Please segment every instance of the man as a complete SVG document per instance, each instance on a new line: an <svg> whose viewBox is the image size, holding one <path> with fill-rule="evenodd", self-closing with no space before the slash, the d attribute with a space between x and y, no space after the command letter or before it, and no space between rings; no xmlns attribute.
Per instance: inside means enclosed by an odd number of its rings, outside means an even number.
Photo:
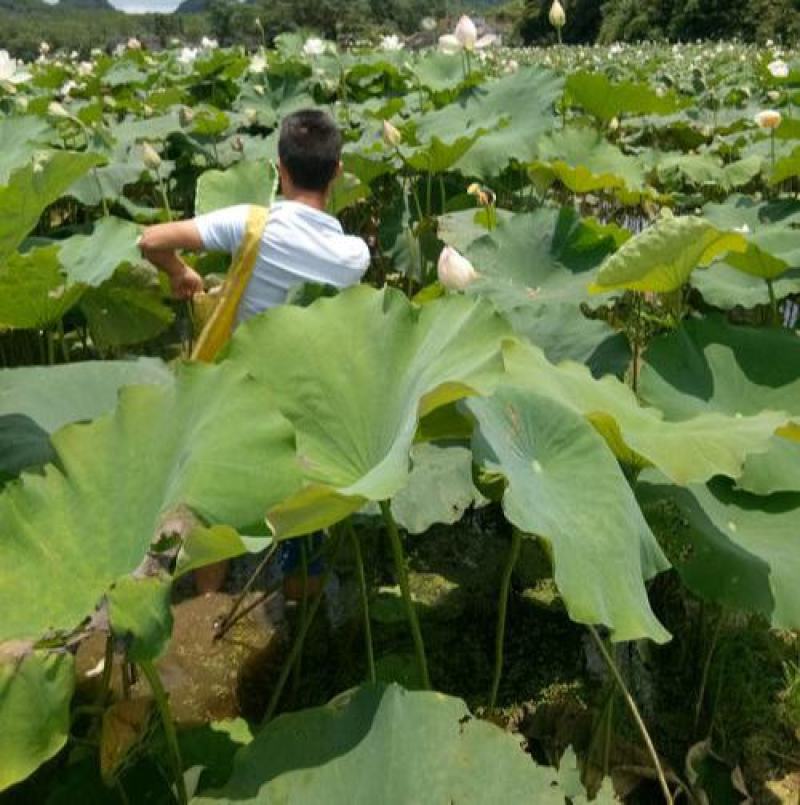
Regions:
<svg viewBox="0 0 800 805"><path fill-rule="evenodd" d="M325 212L332 184L341 173L342 136L333 120L321 110L307 109L293 113L282 121L278 145L279 161L278 165L283 199L273 204L262 238L254 269L238 310L237 323L284 302L291 287L304 282L318 282L341 288L358 283L366 270L370 259L367 245L361 238L345 235L338 220ZM180 258L178 251L222 251L233 255L243 241L250 205L237 205L188 220L147 227L139 242L143 256L168 275L175 297L186 299L203 290L202 278ZM224 581L225 566L207 567L195 575L199 592L217 591Z"/></svg>

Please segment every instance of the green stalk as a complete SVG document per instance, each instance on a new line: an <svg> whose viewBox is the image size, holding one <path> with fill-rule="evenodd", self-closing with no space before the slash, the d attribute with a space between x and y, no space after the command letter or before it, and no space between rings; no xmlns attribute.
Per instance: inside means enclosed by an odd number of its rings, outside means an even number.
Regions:
<svg viewBox="0 0 800 805"><path fill-rule="evenodd" d="M417 658L418 665L424 689L431 689L424 644L415 607L412 600L401 540L397 526L391 512L390 503L382 500L380 507L389 537L397 579L403 598Z"/></svg>
<svg viewBox="0 0 800 805"><path fill-rule="evenodd" d="M307 537L300 537L301 567L302 591L302 597L300 605L299 622L304 623L307 617L308 609L308 584L309 580L308 567L308 550L306 542ZM296 694L300 684L303 651L301 650L297 658L294 668L292 687L292 697Z"/></svg>
<svg viewBox="0 0 800 805"><path fill-rule="evenodd" d="M183 767L175 727L171 717L167 695L157 671L151 661L139 663L141 669L149 684L163 725L166 741L168 758L172 769L176 787L178 802L182 805L187 805L188 797L183 772Z"/></svg>
<svg viewBox="0 0 800 805"><path fill-rule="evenodd" d="M654 766L665 801L669 805L674 805L674 801L666 780L664 772L650 735L634 700L626 685L617 665L593 625L588 625L588 629L617 683L643 739Z"/></svg>
<svg viewBox="0 0 800 805"><path fill-rule="evenodd" d="M264 717L261 722L262 729L272 719L277 709L284 687L295 664L303 649L305 639L323 598L326 585L332 571L333 562L341 545L341 540L337 540L330 562L322 578L320 588L309 608L306 619L301 623L297 636L284 665L271 697Z"/></svg>
<svg viewBox="0 0 800 805"><path fill-rule="evenodd" d="M362 610L364 618L364 626L365 642L368 665L369 681L374 684L376 680L376 674L369 607L368 591L362 554L359 541L350 519L345 522L345 527L353 545L362 604Z"/></svg>
<svg viewBox="0 0 800 805"><path fill-rule="evenodd" d="M766 279L769 297L769 301L771 312L771 319L773 326L780 326L780 319L777 300L772 279Z"/></svg>
<svg viewBox="0 0 800 805"><path fill-rule="evenodd" d="M510 547L507 560L502 579L499 602L496 635L494 674L489 696L489 709L495 708L503 667L503 660L507 607L513 570L519 555L521 544L521 533L517 528L513 528Z"/></svg>

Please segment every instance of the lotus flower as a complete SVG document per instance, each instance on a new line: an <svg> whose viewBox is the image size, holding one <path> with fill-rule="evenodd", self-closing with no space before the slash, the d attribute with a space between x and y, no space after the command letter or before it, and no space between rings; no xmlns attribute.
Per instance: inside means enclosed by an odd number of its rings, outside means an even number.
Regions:
<svg viewBox="0 0 800 805"><path fill-rule="evenodd" d="M39 46L39 51L42 56L46 56L51 51L51 46L46 41L42 41Z"/></svg>
<svg viewBox="0 0 800 805"><path fill-rule="evenodd" d="M437 21L432 17L428 16L421 19L420 26L423 31L431 32L436 30L437 26Z"/></svg>
<svg viewBox="0 0 800 805"><path fill-rule="evenodd" d="M87 77L92 75L94 68L94 64L89 61L82 61L78 64L77 71L79 76L83 77Z"/></svg>
<svg viewBox="0 0 800 805"><path fill-rule="evenodd" d="M158 170L161 165L161 159L157 151L148 143L144 142L142 145L142 160L146 167L152 170Z"/></svg>
<svg viewBox="0 0 800 805"><path fill-rule="evenodd" d="M142 47L140 40L135 37L132 37L127 40L126 46L128 50L140 50Z"/></svg>
<svg viewBox="0 0 800 805"><path fill-rule="evenodd" d="M189 65L193 63L198 56L199 52L198 48L183 47L178 56L178 62L185 65Z"/></svg>
<svg viewBox="0 0 800 805"><path fill-rule="evenodd" d="M548 17L550 24L555 28L560 31L560 29L564 27L566 23L566 15L564 9L559 0L554 0L551 6Z"/></svg>
<svg viewBox="0 0 800 805"><path fill-rule="evenodd" d="M266 58L263 53L258 53L251 59L249 67L249 72L254 73L263 73L267 68L267 63Z"/></svg>
<svg viewBox="0 0 800 805"><path fill-rule="evenodd" d="M326 47L325 43L322 39L315 37L311 37L306 40L303 47L303 52L306 56L311 57L318 56L324 54Z"/></svg>
<svg viewBox="0 0 800 805"><path fill-rule="evenodd" d="M204 36L201 41L201 48L204 50L216 50L219 46L218 40L214 38L211 38Z"/></svg>
<svg viewBox="0 0 800 805"><path fill-rule="evenodd" d="M789 67L783 60L775 60L768 65L768 69L771 75L776 78L787 78L789 74Z"/></svg>
<svg viewBox="0 0 800 805"><path fill-rule="evenodd" d="M390 35L382 37L380 44L380 48L385 51L398 51L403 49L404 44L398 35Z"/></svg>
<svg viewBox="0 0 800 805"><path fill-rule="evenodd" d="M773 110L765 110L758 113L754 118L757 125L761 128L767 130L773 130L780 126L782 119L780 112Z"/></svg>
<svg viewBox="0 0 800 805"><path fill-rule="evenodd" d="M255 125L258 121L258 114L256 109L251 107L243 109L243 113L249 125Z"/></svg>
<svg viewBox="0 0 800 805"><path fill-rule="evenodd" d="M71 117L69 113L62 104L56 101L51 101L47 107L47 111L50 116L60 118L69 118Z"/></svg>
<svg viewBox="0 0 800 805"><path fill-rule="evenodd" d="M470 52L488 47L497 41L497 36L490 34L485 35L478 40L477 35L477 29L473 21L464 14L459 20L453 34L447 34L439 37L439 49L446 53L455 53L462 50Z"/></svg>
<svg viewBox="0 0 800 805"><path fill-rule="evenodd" d="M446 245L440 254L437 265L437 274L440 282L447 290L463 290L471 284L478 276L472 264L456 250Z"/></svg>
<svg viewBox="0 0 800 805"><path fill-rule="evenodd" d="M6 81L15 84L25 80L30 77L28 73L18 72L22 64L15 59L11 58L9 54L6 50L0 50L0 81Z"/></svg>
<svg viewBox="0 0 800 805"><path fill-rule="evenodd" d="M384 120L383 123L383 139L386 144L391 147L397 147L402 141L402 135L400 131L388 121Z"/></svg>

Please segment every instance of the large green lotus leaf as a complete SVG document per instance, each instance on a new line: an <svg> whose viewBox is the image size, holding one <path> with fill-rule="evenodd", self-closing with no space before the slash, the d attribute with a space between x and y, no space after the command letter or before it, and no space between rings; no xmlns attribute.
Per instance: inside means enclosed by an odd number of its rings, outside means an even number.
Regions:
<svg viewBox="0 0 800 805"><path fill-rule="evenodd" d="M379 291L361 285L330 299L320 299L308 308L285 307L272 310L240 326L231 343L230 359L270 386L283 412L297 428L298 456L310 486L268 515L277 537L291 537L330 525L362 507L367 500L378 501L391 498L405 485L408 475L409 452L420 416L466 395L490 392L502 371L501 342L510 335L510 328L487 302L453 294L416 309L401 292L390 289Z"/></svg>
<svg viewBox="0 0 800 805"><path fill-rule="evenodd" d="M237 204L252 204L268 206L272 199L272 192L276 179L275 170L271 163L263 161L243 161L224 171L212 170L204 172L198 179L195 206L195 213L201 214Z"/></svg>
<svg viewBox="0 0 800 805"><path fill-rule="evenodd" d="M116 269L123 264L135 264L142 263L142 258L136 244L141 230L138 226L128 221L112 217L105 217L97 222L91 235L75 235L64 241L60 247L59 258L70 284L78 283L91 286L98 286L112 277Z"/></svg>
<svg viewBox="0 0 800 805"><path fill-rule="evenodd" d="M145 167L132 150L130 154L126 155L124 163L114 162L108 165L97 168L91 173L80 178L69 187L65 193L86 206L99 206L104 199L114 202L122 198L125 187L139 181L142 177Z"/></svg>
<svg viewBox="0 0 800 805"><path fill-rule="evenodd" d="M164 302L161 288L156 271L150 267L123 264L112 277L95 288L89 288L80 300L80 308L86 317L93 340L99 345L105 347L117 347L140 343L155 337L161 333L172 323L174 316L172 309Z"/></svg>
<svg viewBox="0 0 800 805"><path fill-rule="evenodd" d="M117 641L125 645L127 657L133 662L152 662L159 658L166 647L172 632L173 620L171 608L171 582L165 578L139 578L128 576L119 579L107 594L108 614L112 633Z"/></svg>
<svg viewBox="0 0 800 805"><path fill-rule="evenodd" d="M0 792L26 778L61 749L67 741L70 723L69 706L74 687L73 657L68 653L27 653L20 657L13 657L13 651L4 652L0 644L0 773Z"/></svg>
<svg viewBox="0 0 800 805"><path fill-rule="evenodd" d="M555 122L554 105L562 90L563 80L552 72L536 67L525 67L513 75L472 88L464 92L457 101L443 108L420 117L416 129L417 137L424 142L435 136L446 143L487 130L454 166L463 174L488 179L501 173L512 159L527 164L537 156L537 140L553 128Z"/></svg>
<svg viewBox="0 0 800 805"><path fill-rule="evenodd" d="M293 491L298 484L292 427L276 410L262 384L226 366L183 366L174 384L124 387L114 412L86 425L68 425L52 437L60 469L49 464L43 475L24 475L0 494L0 608L4 612L0 627L0 639L35 638L52 630L72 630L94 607L113 582L138 567L162 523L188 508L204 521L240 527L258 521L266 509Z"/></svg>
<svg viewBox="0 0 800 805"><path fill-rule="evenodd" d="M678 111L688 104L673 92L659 94L646 83L622 82L614 83L600 72L591 72L580 71L569 76L566 83L567 96L573 104L579 105L589 113L603 122L607 122L623 114L634 115L667 115Z"/></svg>
<svg viewBox="0 0 800 805"><path fill-rule="evenodd" d="M0 261L0 328L46 329L54 326L81 297L84 290L81 286L68 287L67 279L63 274L58 254L58 246L52 245L33 250L24 254L13 253L4 262Z"/></svg>
<svg viewBox="0 0 800 805"><path fill-rule="evenodd" d="M712 316L698 320L690 320L677 332L654 340L647 351L640 379L640 394L645 401L659 407L670 420L681 420L709 410L734 417L757 415L764 411L785 411L796 423L800 422L800 341L792 332L783 329L740 327L729 324L720 316ZM800 443L776 436L770 442L769 452L749 457L738 485L759 495L779 491L800 491ZM780 356L766 360L765 356Z"/></svg>
<svg viewBox="0 0 800 805"><path fill-rule="evenodd" d="M742 234L720 230L706 220L693 216L663 218L625 243L601 268L591 289L594 293L622 289L639 291L668 292L678 289L687 281L695 268L708 266L715 260L730 252L744 252L748 243Z"/></svg>
<svg viewBox="0 0 800 805"><path fill-rule="evenodd" d="M748 245L746 252L730 254L725 262L738 270L759 278L776 279L790 268L800 266L800 247L798 247L797 228L800 223L800 202L792 199L759 203L747 197L738 195L730 197L724 204L708 204L703 209L704 216L719 228L741 231L747 236Z"/></svg>
<svg viewBox="0 0 800 805"><path fill-rule="evenodd" d="M544 136L539 142L537 160L531 164L531 170L536 178L559 179L571 192L583 194L600 190L626 187L630 190L641 190L645 183L645 173L642 163L637 158L626 155L619 148L605 140L601 134L590 128L573 127Z"/></svg>
<svg viewBox="0 0 800 805"><path fill-rule="evenodd" d="M455 87L465 79L464 64L462 55L441 53L433 51L425 54L413 64L413 71L421 84L434 92L438 92Z"/></svg>
<svg viewBox="0 0 800 805"><path fill-rule="evenodd" d="M469 136L458 137L451 143L445 143L436 136L432 136L429 142L412 150L400 149L403 156L404 161L418 172L436 174L447 172L465 155L480 137L479 133L474 133Z"/></svg>
<svg viewBox="0 0 800 805"><path fill-rule="evenodd" d="M587 288L601 262L617 248L614 234L585 221L571 207L519 214L499 223L496 229L471 243L465 251L481 277L469 288L469 293L487 297L508 318L515 330L544 349L549 358L555 361L568 358L590 362L616 335L605 322L589 320L581 313L580 304L590 299ZM622 364L627 362L629 353L624 346L620 353Z"/></svg>
<svg viewBox="0 0 800 805"><path fill-rule="evenodd" d="M30 164L13 172L7 184L0 187L0 210L4 211L0 219L0 261L8 257L23 241L36 224L45 208L60 197L72 183L85 174L93 167L103 162L103 157L97 154L60 151L37 153Z"/></svg>
<svg viewBox="0 0 800 805"><path fill-rule="evenodd" d="M671 537L681 558L675 565L685 584L701 597L735 608L765 614L775 628L800 629L800 533L797 526L800 515L800 495L789 493L761 497L732 489L729 481L719 479L707 485L681 489L648 477L649 472L638 485L637 494L645 507L665 501L678 509L682 523L671 528Z"/></svg>
<svg viewBox="0 0 800 805"><path fill-rule="evenodd" d="M135 361L84 362L52 367L24 367L0 370L0 472L16 475L24 468L42 465L56 458L50 442L50 435L65 424L94 419L114 408L120 387L133 384L171 383L174 377L165 364L155 359L141 358Z"/></svg>
<svg viewBox="0 0 800 805"><path fill-rule="evenodd" d="M630 388L613 376L593 379L587 367L568 361L554 367L537 347L525 344L513 344L504 349L507 370L517 386L554 399L586 417L604 437L620 460L637 467L655 465L676 484L700 483L720 474L735 478L741 475L743 464L751 453L767 452L770 440L777 429L787 422L787 414L764 412L751 416L729 416L715 412L702 413L680 421L667 421L659 409L642 406Z"/></svg>
<svg viewBox="0 0 800 805"><path fill-rule="evenodd" d="M680 188L684 182L699 186L718 187L727 190L747 184L761 172L762 158L754 155L730 164L724 164L719 156L708 153L688 155L682 152L666 154L656 153L655 169L661 182L669 187Z"/></svg>
<svg viewBox="0 0 800 805"><path fill-rule="evenodd" d="M615 641L649 638L661 643L670 638L651 610L644 582L670 566L640 511L630 487L607 444L583 416L555 400L518 387L502 386L488 399L470 399L464 404L477 419L478 429L473 439L473 453L489 472L502 474L508 482L502 501L505 515L520 531L543 538L552 548L555 581L572 619L580 623L603 624L612 630Z"/></svg>
<svg viewBox="0 0 800 805"><path fill-rule="evenodd" d="M391 504L393 516L406 531L416 534L423 533L436 523L452 524L460 520L466 510L473 505L479 505L486 501L473 483L472 468L472 454L468 448L458 445L442 445L418 443L411 450L412 469L406 486L395 495Z"/></svg>
<svg viewBox="0 0 800 805"><path fill-rule="evenodd" d="M724 261L715 264L712 270L694 272L690 279L691 284L702 296L705 302L717 308L728 310L740 306L746 309L751 309L757 306L766 306L770 302L768 286L763 279L735 268ZM787 270L773 281L773 289L777 298L782 299L787 296L800 293L800 269Z"/></svg>
<svg viewBox="0 0 800 805"><path fill-rule="evenodd" d="M485 721L473 718L462 701L436 692L407 691L396 685L371 685L343 695L326 706L280 716L258 733L251 743L237 753L231 778L223 789L193 798L193 805L220 803L260 804L290 802L294 805L408 805L415 803L457 803L461 805L495 805L500 802L563 805L565 795L557 783L557 771L535 765L514 736Z"/></svg>
<svg viewBox="0 0 800 805"><path fill-rule="evenodd" d="M47 139L55 133L45 119L36 116L0 117L0 185L7 183L12 173L23 166L32 159L35 153L47 144Z"/></svg>

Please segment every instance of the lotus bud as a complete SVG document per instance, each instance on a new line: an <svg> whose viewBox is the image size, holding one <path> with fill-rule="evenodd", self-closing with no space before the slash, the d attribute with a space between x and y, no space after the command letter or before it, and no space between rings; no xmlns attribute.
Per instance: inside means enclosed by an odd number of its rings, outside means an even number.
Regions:
<svg viewBox="0 0 800 805"><path fill-rule="evenodd" d="M566 22L566 15L564 9L559 0L554 0L551 6L548 18L551 25L555 28L559 30L565 26Z"/></svg>
<svg viewBox="0 0 800 805"><path fill-rule="evenodd" d="M265 89L263 85L254 85L253 89L256 94L260 96L263 96L265 92Z"/></svg>
<svg viewBox="0 0 800 805"><path fill-rule="evenodd" d="M780 126L782 119L780 112L773 110L765 110L755 115L755 123L761 128L767 130L774 130Z"/></svg>
<svg viewBox="0 0 800 805"><path fill-rule="evenodd" d="M477 39L477 29L474 23L470 17L466 15L462 15L457 24L454 33L455 36L462 48L466 50L473 50Z"/></svg>
<svg viewBox="0 0 800 805"><path fill-rule="evenodd" d="M384 120L383 123L383 137L384 143L388 146L395 148L401 144L403 138L401 132L388 121Z"/></svg>
<svg viewBox="0 0 800 805"><path fill-rule="evenodd" d="M130 37L126 43L127 49L132 50L140 50L142 46L140 41L135 37Z"/></svg>
<svg viewBox="0 0 800 805"><path fill-rule="evenodd" d="M42 55L45 56L49 53L51 49L50 45L46 41L42 41L39 46L39 50Z"/></svg>
<svg viewBox="0 0 800 805"><path fill-rule="evenodd" d="M231 146L234 151L240 153L244 153L244 143L241 137L237 135L232 139Z"/></svg>
<svg viewBox="0 0 800 805"><path fill-rule="evenodd" d="M615 116L608 124L609 131L614 132L618 131L620 124L619 119Z"/></svg>
<svg viewBox="0 0 800 805"><path fill-rule="evenodd" d="M194 118L194 112L192 108L187 106L182 106L179 112L179 121L183 127L188 127L193 122Z"/></svg>
<svg viewBox="0 0 800 805"><path fill-rule="evenodd" d="M153 116L154 112L153 108L147 104L144 104L142 110L143 116L148 118Z"/></svg>
<svg viewBox="0 0 800 805"><path fill-rule="evenodd" d="M249 107L244 109L244 115L249 125L255 125L258 121L258 114L256 108Z"/></svg>
<svg viewBox="0 0 800 805"><path fill-rule="evenodd" d="M468 260L451 247L445 246L440 255L437 264L437 274L440 282L447 290L463 290L471 284L478 276L469 260Z"/></svg>
<svg viewBox="0 0 800 805"><path fill-rule="evenodd" d="M47 108L48 114L53 117L62 118L71 118L69 113L62 104L56 101L51 101Z"/></svg>
<svg viewBox="0 0 800 805"><path fill-rule="evenodd" d="M770 101L774 103L780 99L780 92L775 90L770 90L772 91L767 92L767 96Z"/></svg>
<svg viewBox="0 0 800 805"><path fill-rule="evenodd" d="M161 158L157 152L149 143L145 142L142 146L142 159L146 167L153 170L158 170L161 165Z"/></svg>
<svg viewBox="0 0 800 805"><path fill-rule="evenodd" d="M103 96L103 103L107 108L112 110L116 108L117 104L114 98L110 96Z"/></svg>

